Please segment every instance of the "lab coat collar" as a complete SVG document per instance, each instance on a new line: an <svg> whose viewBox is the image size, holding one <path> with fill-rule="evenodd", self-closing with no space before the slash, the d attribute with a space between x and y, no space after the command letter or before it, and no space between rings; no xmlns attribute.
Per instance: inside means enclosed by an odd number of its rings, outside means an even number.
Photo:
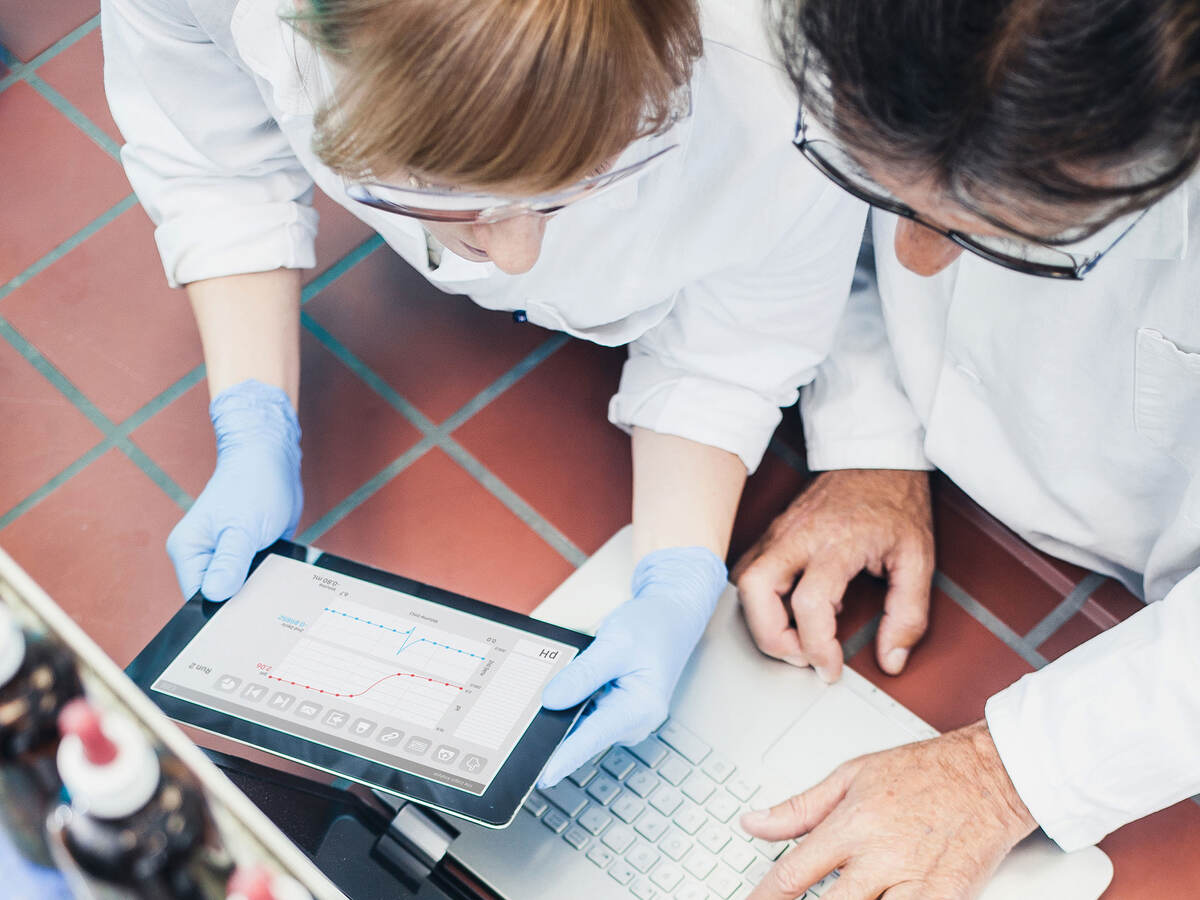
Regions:
<svg viewBox="0 0 1200 900"><path fill-rule="evenodd" d="M280 115L311 116L332 91L332 82L327 69L316 50L284 17L295 13L295 4L289 0L239 0L231 19L231 33L239 54L247 66L271 87L274 102Z"/></svg>
<svg viewBox="0 0 1200 900"><path fill-rule="evenodd" d="M1117 219L1090 237L1061 248L1080 256L1088 256L1106 250L1132 223L1132 228L1112 250L1127 259L1154 260L1182 260L1187 252L1189 228L1188 184L1184 183L1143 213L1139 211Z"/></svg>

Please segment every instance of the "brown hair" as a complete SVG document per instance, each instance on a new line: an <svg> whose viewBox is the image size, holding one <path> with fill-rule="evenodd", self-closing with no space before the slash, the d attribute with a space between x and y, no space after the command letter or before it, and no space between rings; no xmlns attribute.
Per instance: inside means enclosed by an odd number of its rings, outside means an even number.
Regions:
<svg viewBox="0 0 1200 900"><path fill-rule="evenodd" d="M299 30L332 60L340 75L334 99L316 114L315 151L328 167L354 178L373 172L382 178L400 168L447 183L517 193L548 191L585 176L638 138L654 132L669 121L676 92L687 83L702 46L695 0L309 0L308 8L292 18Z"/></svg>

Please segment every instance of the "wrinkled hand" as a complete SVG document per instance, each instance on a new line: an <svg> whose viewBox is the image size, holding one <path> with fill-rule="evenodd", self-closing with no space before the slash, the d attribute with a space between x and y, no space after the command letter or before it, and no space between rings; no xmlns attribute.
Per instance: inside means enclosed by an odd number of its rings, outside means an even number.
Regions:
<svg viewBox="0 0 1200 900"><path fill-rule="evenodd" d="M836 638L836 619L847 584L862 570L889 577L889 587L876 640L879 665L891 675L903 670L910 651L926 630L934 559L934 548L928 475L924 471L847 469L822 473L772 524L764 536L744 555L733 570L748 626L761 651L798 666L812 665L825 682L836 681L842 672L842 650Z"/></svg>
<svg viewBox="0 0 1200 900"><path fill-rule="evenodd" d="M727 583L725 564L705 547L659 549L643 558L634 571L631 598L611 613L601 625L592 644L553 679L543 693L543 704L550 709L564 709L582 702L604 687L592 710L552 755L538 784L548 788L580 767L589 759L615 743L637 744L666 719L674 689Z"/></svg>
<svg viewBox="0 0 1200 900"><path fill-rule="evenodd" d="M216 435L218 453L215 471L202 493L170 534L166 544L185 598L191 598L199 589L208 600L225 601L244 583L254 554L283 536L290 536L299 521L303 500L300 472L300 427L288 396L281 389L250 379L226 389L211 402L210 413Z"/></svg>
<svg viewBox="0 0 1200 900"><path fill-rule="evenodd" d="M744 815L741 822L746 831L770 841L808 835L778 861L748 900L793 900L837 867L841 877L821 896L824 900L915 900L966 900L976 896L1013 846L1037 827L1004 769L984 722L980 722L937 738L850 760L817 786L768 810Z"/></svg>

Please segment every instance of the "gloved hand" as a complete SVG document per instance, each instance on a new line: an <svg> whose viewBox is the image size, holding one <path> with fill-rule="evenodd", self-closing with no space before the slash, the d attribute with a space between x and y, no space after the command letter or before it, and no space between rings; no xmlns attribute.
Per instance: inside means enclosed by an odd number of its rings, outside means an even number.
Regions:
<svg viewBox="0 0 1200 900"><path fill-rule="evenodd" d="M222 391L209 405L217 442L216 470L201 494L169 535L166 545L185 598L190 598L199 590L211 601L225 601L244 583L254 554L281 537L290 537L298 522L304 500L300 476L300 427L290 400L282 389L249 379Z"/></svg>
<svg viewBox="0 0 1200 900"><path fill-rule="evenodd" d="M645 556L636 566L632 584L633 597L612 612L601 625L592 644L548 684L541 699L548 709L563 709L579 704L605 685L594 706L549 759L538 786L551 787L601 751L616 743L631 745L641 741L666 719L674 688L711 615L726 584L727 571L724 563L705 547L661 549Z"/></svg>

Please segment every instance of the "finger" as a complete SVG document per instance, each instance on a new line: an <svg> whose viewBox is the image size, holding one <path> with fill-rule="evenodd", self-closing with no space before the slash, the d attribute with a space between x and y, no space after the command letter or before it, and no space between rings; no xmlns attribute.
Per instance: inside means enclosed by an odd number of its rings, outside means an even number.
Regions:
<svg viewBox="0 0 1200 900"><path fill-rule="evenodd" d="M222 530L201 585L201 591L209 601L223 602L233 595L244 583L253 557L259 548L243 528L229 527Z"/></svg>
<svg viewBox="0 0 1200 900"><path fill-rule="evenodd" d="M890 887L882 896L880 900L932 900L928 897L924 884L910 881Z"/></svg>
<svg viewBox="0 0 1200 900"><path fill-rule="evenodd" d="M848 868L843 870L833 883L821 895L821 900L875 900L880 897L886 880L880 883L877 873L872 873L874 877L867 879L859 876L857 871Z"/></svg>
<svg viewBox="0 0 1200 900"><path fill-rule="evenodd" d="M884 604L884 612L878 631L876 641L878 662L885 672L896 676L903 670L912 647L921 639L927 628L932 578L934 569L933 556L922 543L913 543L899 551L889 565L889 585Z"/></svg>
<svg viewBox="0 0 1200 900"><path fill-rule="evenodd" d="M843 663L842 649L836 638L836 612L851 577L841 565L817 561L806 569L792 594L791 601L802 651L822 679L829 684L840 677Z"/></svg>
<svg viewBox="0 0 1200 900"><path fill-rule="evenodd" d="M769 841L786 840L808 833L827 817L844 797L853 772L847 765L843 765L813 787L765 810L757 810L744 814L740 821L743 828L751 834Z"/></svg>
<svg viewBox="0 0 1200 900"><path fill-rule="evenodd" d="M597 637L590 646L552 679L543 691L542 704L549 709L565 709L582 702L606 684L627 673L630 668L624 651L601 637Z"/></svg>
<svg viewBox="0 0 1200 900"><path fill-rule="evenodd" d="M665 713L656 721L643 717L640 705L632 703L629 693L618 688L607 693L598 699L593 710L583 718L575 729L555 751L548 762L539 781L540 787L549 787L575 771L594 756L618 742L632 744L640 742L665 718Z"/></svg>
<svg viewBox="0 0 1200 900"><path fill-rule="evenodd" d="M746 900L794 900L805 895L806 891L832 871L842 862L842 855L835 844L819 835L813 835L782 856L766 874Z"/></svg>
<svg viewBox="0 0 1200 900"><path fill-rule="evenodd" d="M766 654L800 666L808 666L808 659L802 654L799 633L791 625L786 604L786 598L803 563L797 564L766 553L748 567L735 580L748 627L757 646Z"/></svg>
<svg viewBox="0 0 1200 900"><path fill-rule="evenodd" d="M209 566L213 553L213 543L193 527L187 515L173 529L166 542L166 550L173 563L181 591L186 599L193 597L200 589L203 577Z"/></svg>

